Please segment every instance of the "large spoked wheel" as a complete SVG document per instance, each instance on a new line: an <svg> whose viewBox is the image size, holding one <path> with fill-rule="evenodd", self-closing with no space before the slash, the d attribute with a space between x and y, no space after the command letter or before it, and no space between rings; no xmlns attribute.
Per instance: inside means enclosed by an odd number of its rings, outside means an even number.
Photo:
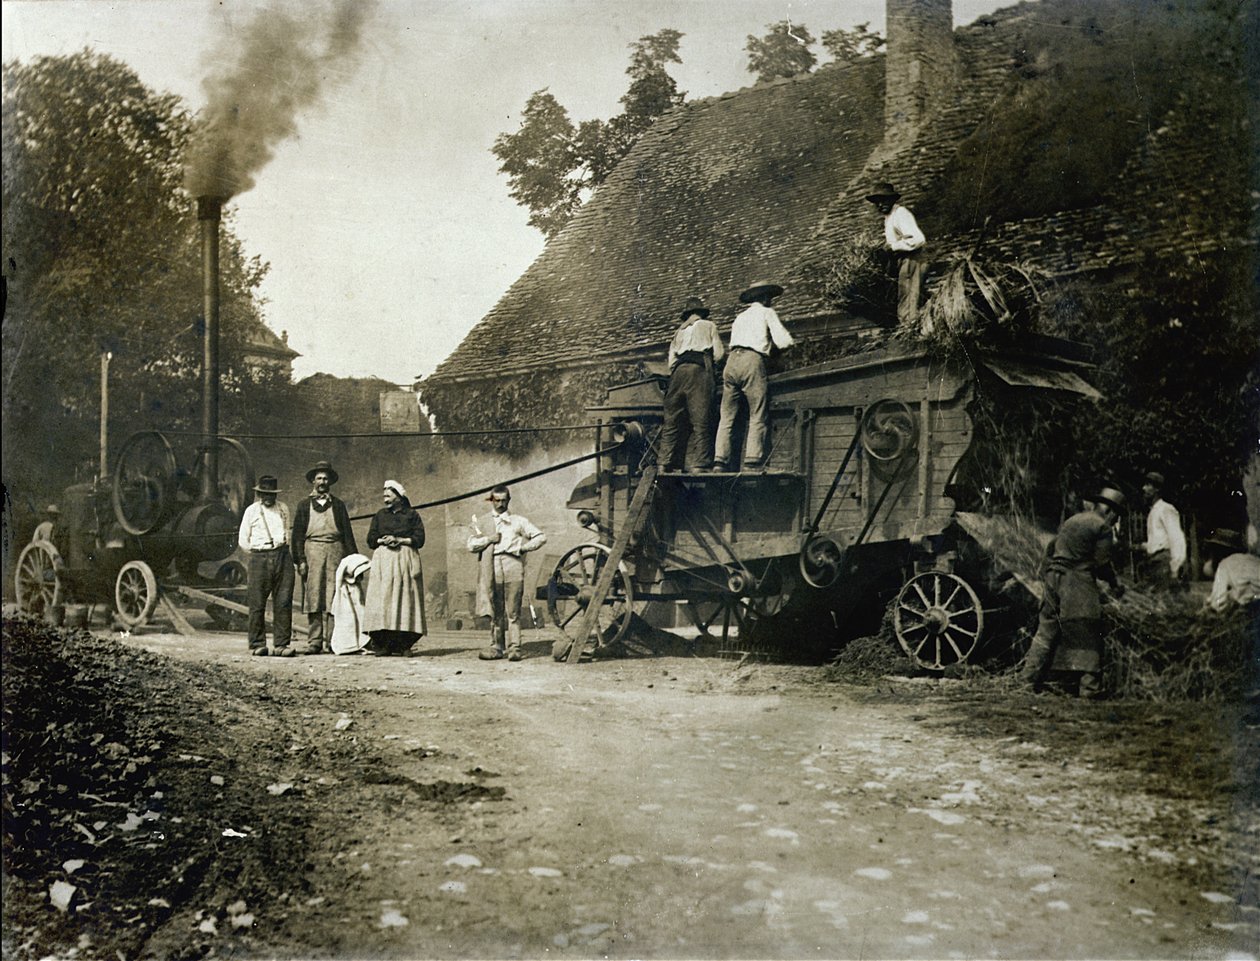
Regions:
<svg viewBox="0 0 1260 961"><path fill-rule="evenodd" d="M840 577L843 551L839 544L829 538L810 533L806 538L799 553L799 568L801 576L807 584L816 589L826 589L834 585Z"/></svg>
<svg viewBox="0 0 1260 961"><path fill-rule="evenodd" d="M951 665L965 663L978 644L984 627L984 613L977 595L968 583L956 575L933 570L915 576L903 586L895 602L894 627L897 638L904 651L921 666L933 670L940 670Z"/></svg>
<svg viewBox="0 0 1260 961"><path fill-rule="evenodd" d="M63 600L62 559L55 547L48 541L34 541L26 546L19 555L15 571L15 590L18 607L22 612L40 615Z"/></svg>
<svg viewBox="0 0 1260 961"><path fill-rule="evenodd" d="M159 597L155 575L150 566L142 560L132 560L123 565L118 574L115 584L115 600L117 613L120 621L130 629L143 625L152 613Z"/></svg>
<svg viewBox="0 0 1260 961"><path fill-rule="evenodd" d="M218 466L217 483L219 501L239 519L254 499L255 476L251 457L241 443L232 438L220 437L217 441ZM195 473L196 489L201 490L201 478L206 469L206 455L204 450L199 454Z"/></svg>
<svg viewBox="0 0 1260 961"><path fill-rule="evenodd" d="M112 492L112 503L116 519L125 531L134 536L144 535L159 527L171 510L175 498L177 462L170 443L162 433L154 431L144 431L132 435L123 445L116 462Z"/></svg>
<svg viewBox="0 0 1260 961"><path fill-rule="evenodd" d="M563 632L570 642L581 640L584 645L593 640L597 647L605 647L620 641L629 629L634 602L634 590L627 571L623 566L614 574L609 592L601 605L589 638L577 639L583 618L593 599L595 586L610 556L610 550L602 544L584 544L571 549L558 561L548 584L547 610L552 623Z"/></svg>

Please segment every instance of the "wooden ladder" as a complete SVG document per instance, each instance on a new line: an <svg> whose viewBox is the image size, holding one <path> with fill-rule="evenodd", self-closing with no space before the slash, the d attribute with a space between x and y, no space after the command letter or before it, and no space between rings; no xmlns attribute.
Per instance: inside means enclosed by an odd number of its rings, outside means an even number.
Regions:
<svg viewBox="0 0 1260 961"><path fill-rule="evenodd" d="M623 558L632 538L643 530L649 506L655 494L658 466L652 465L643 470L634 496L628 509L626 520L615 538L607 560L597 580L589 603L583 615L575 638L571 643L567 656L568 663L578 663L583 649L595 626L601 608L608 595Z"/></svg>

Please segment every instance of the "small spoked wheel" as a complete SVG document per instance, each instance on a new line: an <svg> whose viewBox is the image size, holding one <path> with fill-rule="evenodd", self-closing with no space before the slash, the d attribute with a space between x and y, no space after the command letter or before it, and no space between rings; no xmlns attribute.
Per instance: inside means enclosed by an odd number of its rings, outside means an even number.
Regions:
<svg viewBox="0 0 1260 961"><path fill-rule="evenodd" d="M150 566L144 561L132 560L123 565L117 576L115 584L115 600L117 613L120 621L130 629L143 625L152 613L158 598L158 590L155 576Z"/></svg>
<svg viewBox="0 0 1260 961"><path fill-rule="evenodd" d="M970 585L959 576L945 572L929 571L915 576L903 586L895 602L894 627L898 641L905 652L921 666L933 670L940 670L952 665L965 663L978 644L984 627L984 613L977 595Z"/></svg>
<svg viewBox="0 0 1260 961"><path fill-rule="evenodd" d="M589 636L581 639L575 637L581 629L583 618L594 598L595 587L610 557L610 550L601 543L579 545L564 554L558 562L548 583L547 611L552 623L566 635L567 643L557 642L556 649L567 654L569 644L580 639L584 646L594 643L596 647L608 646L622 639L629 628L634 602L633 586L626 570L622 566L614 573L608 594L603 600Z"/></svg>
<svg viewBox="0 0 1260 961"><path fill-rule="evenodd" d="M63 564L60 554L50 542L39 540L29 544L22 550L15 568L15 583L16 601L21 612L41 615L64 599L61 575Z"/></svg>

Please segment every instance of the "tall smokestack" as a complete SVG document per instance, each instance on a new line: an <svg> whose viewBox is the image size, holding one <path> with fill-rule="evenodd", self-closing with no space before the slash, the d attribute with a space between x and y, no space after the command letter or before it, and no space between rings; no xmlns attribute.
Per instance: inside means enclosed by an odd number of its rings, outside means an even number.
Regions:
<svg viewBox="0 0 1260 961"><path fill-rule="evenodd" d="M218 482L219 385L220 370L219 355L220 299L219 276L219 231L223 198L204 196L197 198L197 215L201 234L204 327L203 333L202 392L202 442L205 453L205 469L202 474L200 496L203 501L214 501L219 499Z"/></svg>

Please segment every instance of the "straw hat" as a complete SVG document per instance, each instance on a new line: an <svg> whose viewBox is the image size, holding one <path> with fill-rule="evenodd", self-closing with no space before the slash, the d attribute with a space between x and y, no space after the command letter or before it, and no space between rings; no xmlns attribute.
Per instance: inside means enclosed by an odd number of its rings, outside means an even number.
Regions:
<svg viewBox="0 0 1260 961"><path fill-rule="evenodd" d="M1122 492L1112 488L1104 487L1099 492L1093 499L1096 502L1104 502L1111 506L1117 511L1123 511L1125 508L1126 499Z"/></svg>
<svg viewBox="0 0 1260 961"><path fill-rule="evenodd" d="M767 294L772 297L776 297L782 294L784 290L783 286L764 280L759 280L751 285L739 295L739 301L746 304L751 302L762 294Z"/></svg>

